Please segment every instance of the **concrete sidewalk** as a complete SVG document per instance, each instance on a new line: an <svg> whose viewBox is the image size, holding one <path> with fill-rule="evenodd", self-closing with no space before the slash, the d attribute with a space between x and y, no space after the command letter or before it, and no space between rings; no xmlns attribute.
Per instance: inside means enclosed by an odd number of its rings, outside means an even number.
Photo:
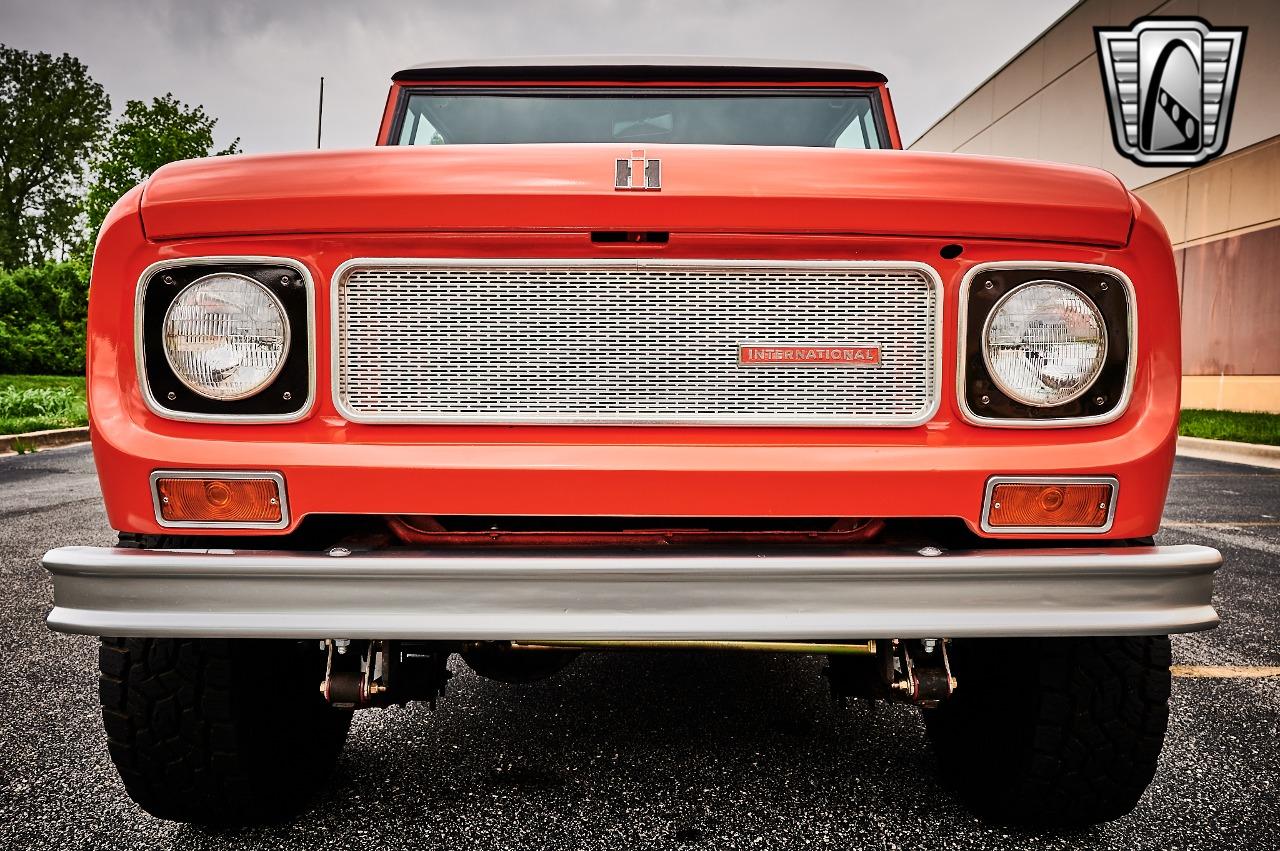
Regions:
<svg viewBox="0 0 1280 851"><path fill-rule="evenodd" d="M1275 469L1280 469L1280 446L1180 436L1177 441L1177 454L1186 457L1226 462Z"/></svg>

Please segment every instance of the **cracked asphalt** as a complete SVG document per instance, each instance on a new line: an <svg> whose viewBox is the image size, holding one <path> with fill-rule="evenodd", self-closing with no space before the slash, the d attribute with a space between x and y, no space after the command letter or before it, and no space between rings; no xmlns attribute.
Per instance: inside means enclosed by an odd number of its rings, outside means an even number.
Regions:
<svg viewBox="0 0 1280 851"><path fill-rule="evenodd" d="M1074 834L1027 834L983 826L939 789L917 711L908 707L838 708L828 698L817 658L747 654L588 654L549 681L519 687L487 682L456 665L450 692L434 712L424 705L359 712L337 771L314 808L289 825L241 831L211 831L152 819L129 802L107 756L96 701L96 640L50 633L43 624L52 588L38 561L44 550L63 544L109 545L115 537L106 524L87 445L0 458L0 770L0 848L273 848L435 848L638 849L642 848L1117 849L1280 848L1280 679L1175 679L1171 726L1156 780L1135 812L1116 822ZM1160 542L1217 545L1227 558L1216 585L1221 628L1173 640L1175 664L1280 666L1280 471L1179 458Z"/></svg>

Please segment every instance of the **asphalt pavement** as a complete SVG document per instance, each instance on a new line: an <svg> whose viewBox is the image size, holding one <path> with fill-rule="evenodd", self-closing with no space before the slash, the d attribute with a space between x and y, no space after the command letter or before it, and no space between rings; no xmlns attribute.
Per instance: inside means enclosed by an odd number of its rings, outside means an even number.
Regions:
<svg viewBox="0 0 1280 851"><path fill-rule="evenodd" d="M938 786L918 712L909 707L839 708L828 698L818 658L751 654L590 653L548 681L525 686L502 685L478 678L457 663L449 693L434 711L424 705L359 712L337 771L313 809L286 826L218 832L153 819L129 802L106 754L96 695L96 639L50 633L43 624L52 589L38 557L59 544L112 544L86 445L0 459L0 771L0 848L418 849L423 848L640 849L644 848L1115 849L1280 848L1280 678L1175 678L1171 726L1156 779L1134 814L1084 832L1034 835L983 826ZM1185 666L1280 666L1280 471L1179 458L1159 543L1203 543L1221 548L1227 563L1218 576L1216 602L1224 624L1214 631L1174 638L1174 663Z"/></svg>

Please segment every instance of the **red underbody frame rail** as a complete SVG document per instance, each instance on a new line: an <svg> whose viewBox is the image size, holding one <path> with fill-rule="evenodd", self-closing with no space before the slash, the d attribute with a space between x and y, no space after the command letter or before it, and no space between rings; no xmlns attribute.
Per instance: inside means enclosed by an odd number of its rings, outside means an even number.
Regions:
<svg viewBox="0 0 1280 851"><path fill-rule="evenodd" d="M447 528L433 517L393 517L387 519L388 527L402 544L429 547L475 547L574 548L619 547L786 545L817 546L854 546L873 541L885 527L883 520L847 519L824 524L824 528L809 531L799 530L736 531L690 528L665 528L661 525L634 518L616 531L560 530L535 531L504 529L496 525L486 529L460 530Z"/></svg>

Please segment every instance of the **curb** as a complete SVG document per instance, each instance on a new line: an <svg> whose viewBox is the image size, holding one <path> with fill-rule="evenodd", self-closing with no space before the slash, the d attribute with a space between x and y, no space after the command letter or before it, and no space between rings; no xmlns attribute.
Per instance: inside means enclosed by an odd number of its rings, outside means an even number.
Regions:
<svg viewBox="0 0 1280 851"><path fill-rule="evenodd" d="M1177 439L1177 454L1181 456L1234 463L1274 469L1280 469L1280 446L1180 436Z"/></svg>
<svg viewBox="0 0 1280 851"><path fill-rule="evenodd" d="M15 443L27 449L47 448L89 441L89 426L71 428L46 430L12 435L0 435L0 453L16 452Z"/></svg>

